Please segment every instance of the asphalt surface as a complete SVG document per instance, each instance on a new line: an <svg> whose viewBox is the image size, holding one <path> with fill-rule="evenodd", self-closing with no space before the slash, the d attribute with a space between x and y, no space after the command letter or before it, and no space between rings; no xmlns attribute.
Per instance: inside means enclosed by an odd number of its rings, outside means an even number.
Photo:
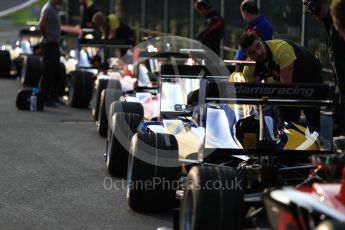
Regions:
<svg viewBox="0 0 345 230"><path fill-rule="evenodd" d="M20 82L13 79L4 79L0 78L0 218L0 229L38 229L124 229L128 230L135 229L143 230L172 225L172 213L152 214L142 214L131 211L127 206L126 199L125 181L112 178L107 174L103 155L105 151L105 140L97 134L95 123L92 118L90 110L79 110L64 106L56 108L47 108L42 112L30 112L17 110L15 106L16 91L21 88ZM18 29L12 20L1 18L0 23L0 44L13 44L18 36ZM0 11L16 5L25 0L1 0Z"/></svg>
<svg viewBox="0 0 345 230"><path fill-rule="evenodd" d="M6 31L0 29L0 45L8 45L6 44L14 45L16 41L18 38L18 29L14 29L4 30ZM0 19L0 23L4 21Z"/></svg>
<svg viewBox="0 0 345 230"><path fill-rule="evenodd" d="M1 0L0 9L0 11L6 10L13 7L21 4L27 2L27 0Z"/></svg>
<svg viewBox="0 0 345 230"><path fill-rule="evenodd" d="M141 214L131 211L127 206L125 189L116 189L126 182L109 177L106 171L103 156L105 149L105 140L97 135L95 123L92 119L90 110L79 110L64 106L56 108L47 108L42 112L18 111L15 106L16 91L21 88L19 81L11 79L0 79L0 181L0 229L128 229L155 229L160 226L172 226L171 213L155 214Z"/></svg>
<svg viewBox="0 0 345 230"><path fill-rule="evenodd" d="M0 18L0 45L7 44L14 44L18 37L18 30L19 28L15 25L14 21L8 18ZM27 0L1 0L0 8L0 12L11 8L23 3L27 2Z"/></svg>

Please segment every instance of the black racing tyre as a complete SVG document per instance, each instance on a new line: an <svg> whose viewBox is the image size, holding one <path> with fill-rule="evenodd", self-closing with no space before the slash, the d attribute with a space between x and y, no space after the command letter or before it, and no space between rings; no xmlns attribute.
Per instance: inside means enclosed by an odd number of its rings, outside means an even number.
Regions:
<svg viewBox="0 0 345 230"><path fill-rule="evenodd" d="M130 147L130 142L132 137L136 132L137 128L142 120L144 116L136 114L116 112L112 117L112 125L111 129L108 134L109 135L107 145L107 149L106 153L107 155L106 160L107 170L109 174L115 177L125 178L127 175L128 155L128 151Z"/></svg>
<svg viewBox="0 0 345 230"><path fill-rule="evenodd" d="M12 62L13 62L13 65L16 72L16 76L14 77L21 77L23 64L24 60L24 58L20 56L20 57L15 58Z"/></svg>
<svg viewBox="0 0 345 230"><path fill-rule="evenodd" d="M341 230L345 229L345 223L343 222L341 222L333 220L327 220L322 222L317 226L315 230Z"/></svg>
<svg viewBox="0 0 345 230"><path fill-rule="evenodd" d="M99 111L101 99L101 94L103 90L107 88L107 85L108 81L109 80L100 78L95 81L95 93L93 98L92 107L92 115L95 121L97 121L99 116Z"/></svg>
<svg viewBox="0 0 345 230"><path fill-rule="evenodd" d="M95 93L92 104L92 116L94 117L95 121L98 121L99 115L101 92L105 89L117 90L122 91L121 85L119 81L114 79L110 79L100 78L96 80L95 85Z"/></svg>
<svg viewBox="0 0 345 230"><path fill-rule="evenodd" d="M110 103L109 109L107 113L108 119L108 126L111 126L112 124L112 118L114 113L114 109L116 101L114 101ZM109 132L107 133L109 134ZM109 135L107 136L109 137Z"/></svg>
<svg viewBox="0 0 345 230"><path fill-rule="evenodd" d="M65 96L66 93L65 90L67 83L67 79L66 68L64 63L60 63L60 75L57 84L57 90L58 96L62 97Z"/></svg>
<svg viewBox="0 0 345 230"><path fill-rule="evenodd" d="M109 79L108 82L107 88L109 89L122 90L122 88L121 84L119 80L111 79Z"/></svg>
<svg viewBox="0 0 345 230"><path fill-rule="evenodd" d="M137 102L129 102L123 101L119 101L115 103L114 104L114 113L119 112L128 113L137 114L143 116L144 116L144 110L142 104Z"/></svg>
<svg viewBox="0 0 345 230"><path fill-rule="evenodd" d="M187 186L184 193L183 201L181 205L179 230L189 229L193 230L208 229L220 230L227 229L242 229L242 223L244 219L244 206L242 185L236 169L231 167L209 166L195 166L189 172L187 178Z"/></svg>
<svg viewBox="0 0 345 230"><path fill-rule="evenodd" d="M110 105L108 116L109 118L108 123L108 127L112 128L108 129L106 155L107 168L110 175L117 177L126 177L127 173L127 165L129 144L132 137L136 132L139 125L143 118L143 108L142 104L134 102L113 101ZM115 114L124 114L120 115L115 116ZM126 114L132 114L130 115L124 115Z"/></svg>
<svg viewBox="0 0 345 230"><path fill-rule="evenodd" d="M100 136L103 137L107 137L108 127L108 119L109 117L110 120L111 116L107 117L107 112L108 112L110 108L110 104L115 101L120 100L118 99L122 96L122 92L121 90L107 89L103 89L102 93L101 93L99 110L98 114L99 116L96 122L97 130Z"/></svg>
<svg viewBox="0 0 345 230"><path fill-rule="evenodd" d="M0 72L0 78L8 78L10 77L10 73L12 64L9 51L7 50L0 50L0 61L1 65Z"/></svg>
<svg viewBox="0 0 345 230"><path fill-rule="evenodd" d="M113 119L112 118L115 112L116 113L127 113L136 114L142 117L144 117L144 111L143 107L141 103L135 102L118 101L114 100L116 101L109 101L111 102L109 107L108 116L108 123L109 121L108 127L113 127L112 123ZM108 141L110 138L109 137L108 135ZM118 90L115 91L119 92Z"/></svg>
<svg viewBox="0 0 345 230"><path fill-rule="evenodd" d="M106 155L108 155L108 151L110 144L111 139L113 135L112 128L113 128L112 125L112 118L114 113L114 109L115 101L111 103L109 107L109 110L107 116L108 114L108 128L106 144Z"/></svg>
<svg viewBox="0 0 345 230"><path fill-rule="evenodd" d="M34 88L25 88L18 90L16 100L16 107L20 110L30 110L30 99L32 95L33 89ZM39 111L43 110L44 105L43 104L43 99L41 95L40 91L36 94L37 98L37 111Z"/></svg>
<svg viewBox="0 0 345 230"><path fill-rule="evenodd" d="M89 72L85 71L76 71L72 72L71 77L69 84L69 104L71 107L82 108L88 108L92 94L93 80L93 74Z"/></svg>
<svg viewBox="0 0 345 230"><path fill-rule="evenodd" d="M22 82L23 86L30 87L37 87L41 78L42 72L41 62L40 57L36 56L26 56L24 59L23 63L21 79L21 84Z"/></svg>
<svg viewBox="0 0 345 230"><path fill-rule="evenodd" d="M160 211L169 210L177 206L178 202L176 198L176 191L179 186L179 180L181 173L181 167L178 158L178 144L176 139L173 135L160 133L155 133L138 133L134 135L131 142L130 153L128 160L127 189L127 198L129 207L133 210L138 212L153 211Z"/></svg>

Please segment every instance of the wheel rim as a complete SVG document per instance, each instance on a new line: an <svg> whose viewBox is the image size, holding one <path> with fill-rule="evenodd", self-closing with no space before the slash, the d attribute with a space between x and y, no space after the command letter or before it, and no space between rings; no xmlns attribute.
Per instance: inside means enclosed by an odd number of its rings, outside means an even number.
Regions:
<svg viewBox="0 0 345 230"><path fill-rule="evenodd" d="M193 204L193 198L192 193L191 191L187 191L186 194L187 196L185 200L183 210L184 210L183 215L183 229L186 230L192 230L193 228L193 219L194 215Z"/></svg>

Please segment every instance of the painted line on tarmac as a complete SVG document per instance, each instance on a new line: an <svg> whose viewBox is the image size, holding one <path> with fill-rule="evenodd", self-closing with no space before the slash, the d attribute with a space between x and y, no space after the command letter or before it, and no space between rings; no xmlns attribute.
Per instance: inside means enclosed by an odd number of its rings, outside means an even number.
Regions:
<svg viewBox="0 0 345 230"><path fill-rule="evenodd" d="M29 6L39 1L37 0L29 0L23 3L13 7L6 10L1 11L0 14L0 18L16 12Z"/></svg>

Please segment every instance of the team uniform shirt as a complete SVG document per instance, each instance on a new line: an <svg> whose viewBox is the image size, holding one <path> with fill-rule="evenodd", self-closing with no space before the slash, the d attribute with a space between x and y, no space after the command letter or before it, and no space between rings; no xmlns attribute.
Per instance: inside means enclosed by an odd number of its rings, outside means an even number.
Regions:
<svg viewBox="0 0 345 230"><path fill-rule="evenodd" d="M273 35L273 28L272 26L266 18L262 16L260 16L253 20L252 22L248 23L246 28L244 32L247 33L253 33L259 37L264 41L269 40L271 40ZM236 60L246 60L247 57L245 53L239 48L238 49L234 58Z"/></svg>
<svg viewBox="0 0 345 230"><path fill-rule="evenodd" d="M216 10L211 10L211 11L206 17L204 28L196 37L196 39L209 48L218 55L220 55L220 42L223 36L224 19L222 18Z"/></svg>
<svg viewBox="0 0 345 230"><path fill-rule="evenodd" d="M244 69L244 75L248 82L259 78L260 81L264 79L268 83L272 81L276 82L280 82L280 70L283 70L293 63L293 70L292 83L322 83L321 65L314 55L305 48L298 45L290 41L280 40L271 40L271 41L262 42L266 48L267 54L267 61L263 62L257 62L255 67L247 66ZM302 108L308 124L312 130L319 130L320 122L320 112L319 108L284 107L279 107L279 113L282 121L286 121L299 122Z"/></svg>
<svg viewBox="0 0 345 230"><path fill-rule="evenodd" d="M133 31L129 26L122 22L116 14L111 14L109 15L108 16L109 28L107 28L108 31L113 30L117 30L116 35L116 39L123 40L125 41L125 44L134 45L135 43L135 35Z"/></svg>
<svg viewBox="0 0 345 230"><path fill-rule="evenodd" d="M299 83L322 83L321 70L321 65L314 55L309 51L305 48L298 45L292 42L284 40L271 40L262 43L266 46L268 58L267 62L263 63L257 63L255 67L253 66L246 66L243 71L246 81L254 81L256 76L262 79L280 81L280 70L284 69L293 63L294 67L292 82Z"/></svg>
<svg viewBox="0 0 345 230"><path fill-rule="evenodd" d="M108 17L110 29L116 29L120 28L120 21L118 17L116 17L118 16L114 14L110 14L109 16L108 14Z"/></svg>
<svg viewBox="0 0 345 230"><path fill-rule="evenodd" d="M41 13L42 17L45 18L45 19L47 23L46 32L49 37L53 37L56 42L58 42L60 38L61 30L61 23L59 13L57 9L52 5L48 2L43 6ZM47 42L46 38L42 38L42 43L47 43Z"/></svg>

